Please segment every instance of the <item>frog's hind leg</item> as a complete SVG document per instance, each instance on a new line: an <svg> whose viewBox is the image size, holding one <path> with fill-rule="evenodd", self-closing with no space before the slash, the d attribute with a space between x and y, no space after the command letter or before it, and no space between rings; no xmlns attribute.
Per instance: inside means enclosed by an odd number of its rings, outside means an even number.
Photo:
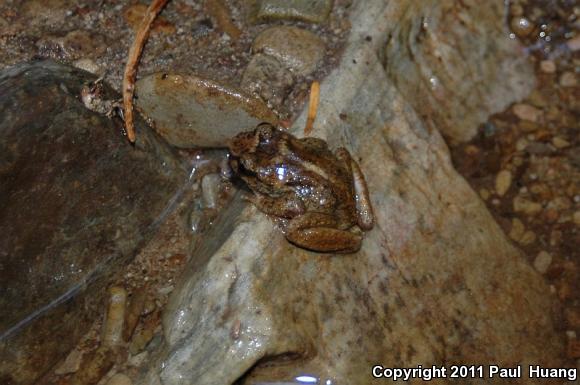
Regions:
<svg viewBox="0 0 580 385"><path fill-rule="evenodd" d="M338 229L337 219L331 215L313 212L308 212L303 215L294 218L290 221L286 230L286 237L292 243L300 247L318 252L353 253L359 250L362 242L362 235L345 230Z"/></svg>
<svg viewBox="0 0 580 385"><path fill-rule="evenodd" d="M352 175L355 195L355 199L357 215L357 225L363 230L371 230L374 224L374 216L368 190L364 176L357 162L351 156L347 149L341 147L337 149L336 154L337 158L342 161L349 172Z"/></svg>

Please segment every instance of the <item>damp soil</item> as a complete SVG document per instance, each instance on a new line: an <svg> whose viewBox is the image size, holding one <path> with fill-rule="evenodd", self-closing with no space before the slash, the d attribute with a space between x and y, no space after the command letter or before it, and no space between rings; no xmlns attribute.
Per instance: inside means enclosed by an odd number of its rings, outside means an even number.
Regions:
<svg viewBox="0 0 580 385"><path fill-rule="evenodd" d="M225 2L229 17L241 33L236 39L224 32L217 22L214 14L210 14L203 1L191 0L175 0L169 2L154 25L140 62L137 78L156 72L167 72L193 74L220 82L226 85L239 86L243 72L250 60L252 40L263 30L276 25L292 25L312 31L325 43L326 49L323 62L313 74L298 79L292 92L277 111L282 119L291 119L302 109L307 98L310 84L313 80L323 78L339 60L350 25L348 19L350 0L337 0L327 23L318 25L296 21L273 21L266 23L255 23L251 16L251 1L229 0ZM148 2L100 0L30 0L26 1L8 0L0 4L0 68L36 58L49 58L68 64L88 65L98 71L113 88L120 92L126 57L134 36L134 28Z"/></svg>
<svg viewBox="0 0 580 385"><path fill-rule="evenodd" d="M576 1L511 1L509 18L512 31L511 37L520 40L529 59L535 65L536 87L526 99L491 117L480 127L478 135L471 141L451 148L453 160L457 169L478 193L505 232L523 252L530 264L544 276L557 303L555 311L556 325L567 337L569 346L567 353L570 359L580 359L580 211L580 80L580 55L578 45L580 34L580 8Z"/></svg>

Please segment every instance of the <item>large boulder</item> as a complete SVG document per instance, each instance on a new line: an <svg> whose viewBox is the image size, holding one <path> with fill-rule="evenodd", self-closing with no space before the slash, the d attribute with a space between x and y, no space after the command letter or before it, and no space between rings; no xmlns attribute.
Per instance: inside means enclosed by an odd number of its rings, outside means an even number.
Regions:
<svg viewBox="0 0 580 385"><path fill-rule="evenodd" d="M359 253L340 256L308 252L289 244L274 223L254 207L235 203L195 249L189 270L173 293L164 316L165 345L158 362L143 379L143 383L170 385L228 385L238 381L245 384L293 381L298 375L311 375L322 383L371 384L371 366L404 367L462 364L493 364L505 366L517 364L562 365L564 341L554 328L549 310L553 305L549 288L503 233L477 195L453 168L443 136L421 117L433 107L419 104L393 81L394 58L384 56L390 30L406 28L398 17L414 9L444 18L434 2L414 2L354 1L351 12L352 31L340 65L322 82L320 107L312 136L326 139L332 147L346 146L359 161L367 179L376 217L375 228L367 233ZM500 1L484 2L468 11L470 24L453 23L448 28L487 28L495 32L497 24L476 18L482 8L496 9ZM476 70L481 50L463 50L465 74ZM502 79L489 80L494 84L474 84L473 94L486 98ZM514 57L499 49L493 58L502 67ZM305 121L305 113L294 123L294 132L300 134ZM487 378L469 380L471 384L497 383ZM455 384L458 379L444 378L435 383ZM530 381L524 376L513 383L526 384ZM518 90L503 100L518 96ZM431 19L430 25L444 22ZM452 126L441 124L442 131ZM408 44L421 45L420 40Z"/></svg>
<svg viewBox="0 0 580 385"><path fill-rule="evenodd" d="M81 101L81 88L96 79L92 74L51 62L38 62L16 66L0 72L0 309L0 384L30 384L70 350L103 308L104 288L119 269L130 260L149 237L170 210L170 202L186 179L185 170L166 144L144 126L143 121L138 122L138 140L135 146L130 145L122 133L122 122L91 111ZM119 98L105 86L103 98Z"/></svg>

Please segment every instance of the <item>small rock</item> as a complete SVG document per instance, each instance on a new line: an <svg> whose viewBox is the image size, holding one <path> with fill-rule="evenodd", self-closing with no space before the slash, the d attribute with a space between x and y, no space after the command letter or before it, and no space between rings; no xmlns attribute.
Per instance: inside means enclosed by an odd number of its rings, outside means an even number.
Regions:
<svg viewBox="0 0 580 385"><path fill-rule="evenodd" d="M573 220L576 225L580 226L580 211L575 211L577 212L574 212L573 216Z"/></svg>
<svg viewBox="0 0 580 385"><path fill-rule="evenodd" d="M256 17L261 21L274 19L275 20L297 20L314 23L322 23L327 20L332 9L333 0L260 0L257 10Z"/></svg>
<svg viewBox="0 0 580 385"><path fill-rule="evenodd" d="M524 137L520 137L516 143L516 150L519 151L524 151L529 143L529 141Z"/></svg>
<svg viewBox="0 0 580 385"><path fill-rule="evenodd" d="M536 202L527 199L520 196L516 196L513 201L513 207L515 212L521 212L525 214L530 216L539 213L542 209L542 205Z"/></svg>
<svg viewBox="0 0 580 385"><path fill-rule="evenodd" d="M264 102L235 88L220 84L210 80L191 75L183 75L158 73L144 77L137 82L136 89L138 97L135 102L155 124L156 130L172 145L183 148L200 147L223 147L227 140L242 131L251 129L261 122L277 123L277 118Z"/></svg>
<svg viewBox="0 0 580 385"><path fill-rule="evenodd" d="M566 210L572 207L572 203L570 199L564 196L559 196L561 197L556 197L549 202L547 206L547 208L552 209L556 209L554 210L561 211Z"/></svg>
<svg viewBox="0 0 580 385"><path fill-rule="evenodd" d="M538 272L542 274L546 273L551 263L553 258L552 257L548 252L542 250L536 257L533 263L534 267Z"/></svg>
<svg viewBox="0 0 580 385"><path fill-rule="evenodd" d="M513 106L513 112L519 119L532 122L538 122L542 114L542 111L528 104L517 104Z"/></svg>
<svg viewBox="0 0 580 385"><path fill-rule="evenodd" d="M292 74L275 58L271 56L262 54L255 54L252 58L244 72L242 79L241 86L244 90L258 95L263 99L275 106L281 105L286 96L287 96L294 81Z"/></svg>
<svg viewBox="0 0 580 385"><path fill-rule="evenodd" d="M536 235L533 231L529 230L527 231L526 231L519 241L520 244L525 246L534 243L536 239Z"/></svg>
<svg viewBox="0 0 580 385"><path fill-rule="evenodd" d="M94 74L100 74L101 70L99 66L92 60L88 58L83 58L75 61L73 64L75 67Z"/></svg>
<svg viewBox="0 0 580 385"><path fill-rule="evenodd" d="M567 42L566 44L571 51L576 51L580 50L580 35L578 35L568 41Z"/></svg>
<svg viewBox="0 0 580 385"><path fill-rule="evenodd" d="M527 18L523 17L515 17L511 19L510 25L512 30L517 36L521 38L526 36L530 34L534 30L534 26Z"/></svg>
<svg viewBox="0 0 580 385"><path fill-rule="evenodd" d="M63 363L56 368L55 374L59 375L63 375L77 372L80 366L82 359L83 355L81 351L74 348L68 355Z"/></svg>
<svg viewBox="0 0 580 385"><path fill-rule="evenodd" d="M147 5L143 4L136 4L130 6L124 11L123 16L125 20L133 30L133 31L137 31L145 14L147 9ZM167 34L173 34L176 30L175 26L162 16L158 16L153 23L151 30L153 33L160 32Z"/></svg>
<svg viewBox="0 0 580 385"><path fill-rule="evenodd" d="M562 138L558 136L557 136L552 139L552 143L555 147L560 149L565 148L570 146L570 142L569 142Z"/></svg>
<svg viewBox="0 0 580 385"><path fill-rule="evenodd" d="M512 224L511 229L509 235L510 238L515 241L519 241L523 236L525 232L525 227L523 223L517 218L513 218L512 220Z"/></svg>
<svg viewBox="0 0 580 385"><path fill-rule="evenodd" d="M480 197L484 200L485 200L489 199L490 195L490 194L489 190L483 188L479 191Z"/></svg>
<svg viewBox="0 0 580 385"><path fill-rule="evenodd" d="M559 83L562 87L573 87L577 85L577 81L576 76L573 72L569 71L565 72L560 76Z"/></svg>
<svg viewBox="0 0 580 385"><path fill-rule="evenodd" d="M215 173L211 173L206 175L202 179L201 183L202 195L202 204L203 208L212 208L216 207L220 188L221 182L222 180L219 174Z"/></svg>
<svg viewBox="0 0 580 385"><path fill-rule="evenodd" d="M324 56L325 50L325 46L323 41L318 36L311 32L300 28L288 26L277 26L265 30L257 36L253 43L252 49L254 53L263 53L274 57L288 69L297 75L306 76L314 72Z"/></svg>
<svg viewBox="0 0 580 385"><path fill-rule="evenodd" d="M121 373L115 373L106 383L106 385L132 385L133 383L131 379L126 375Z"/></svg>
<svg viewBox="0 0 580 385"><path fill-rule="evenodd" d="M525 151L530 154L537 155L546 155L550 154L555 150L550 145L542 142L537 142L535 141L530 143L525 147Z"/></svg>
<svg viewBox="0 0 580 385"><path fill-rule="evenodd" d="M540 62L540 68L542 72L551 74L556 72L556 65L554 61L550 60L544 60Z"/></svg>
<svg viewBox="0 0 580 385"><path fill-rule="evenodd" d="M501 170L497 175L495 181L495 186L496 192L499 196L503 196L508 190L512 182L512 175L510 171L508 170Z"/></svg>

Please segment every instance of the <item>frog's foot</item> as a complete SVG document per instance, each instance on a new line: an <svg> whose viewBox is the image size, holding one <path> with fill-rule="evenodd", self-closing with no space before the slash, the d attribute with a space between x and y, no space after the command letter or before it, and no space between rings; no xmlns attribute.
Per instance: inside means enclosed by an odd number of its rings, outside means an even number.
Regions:
<svg viewBox="0 0 580 385"><path fill-rule="evenodd" d="M311 212L294 218L290 221L286 230L286 238L292 243L300 247L318 252L339 253L353 253L359 250L362 242L362 235L345 230L338 229L338 222L336 218L330 215L321 213Z"/></svg>

